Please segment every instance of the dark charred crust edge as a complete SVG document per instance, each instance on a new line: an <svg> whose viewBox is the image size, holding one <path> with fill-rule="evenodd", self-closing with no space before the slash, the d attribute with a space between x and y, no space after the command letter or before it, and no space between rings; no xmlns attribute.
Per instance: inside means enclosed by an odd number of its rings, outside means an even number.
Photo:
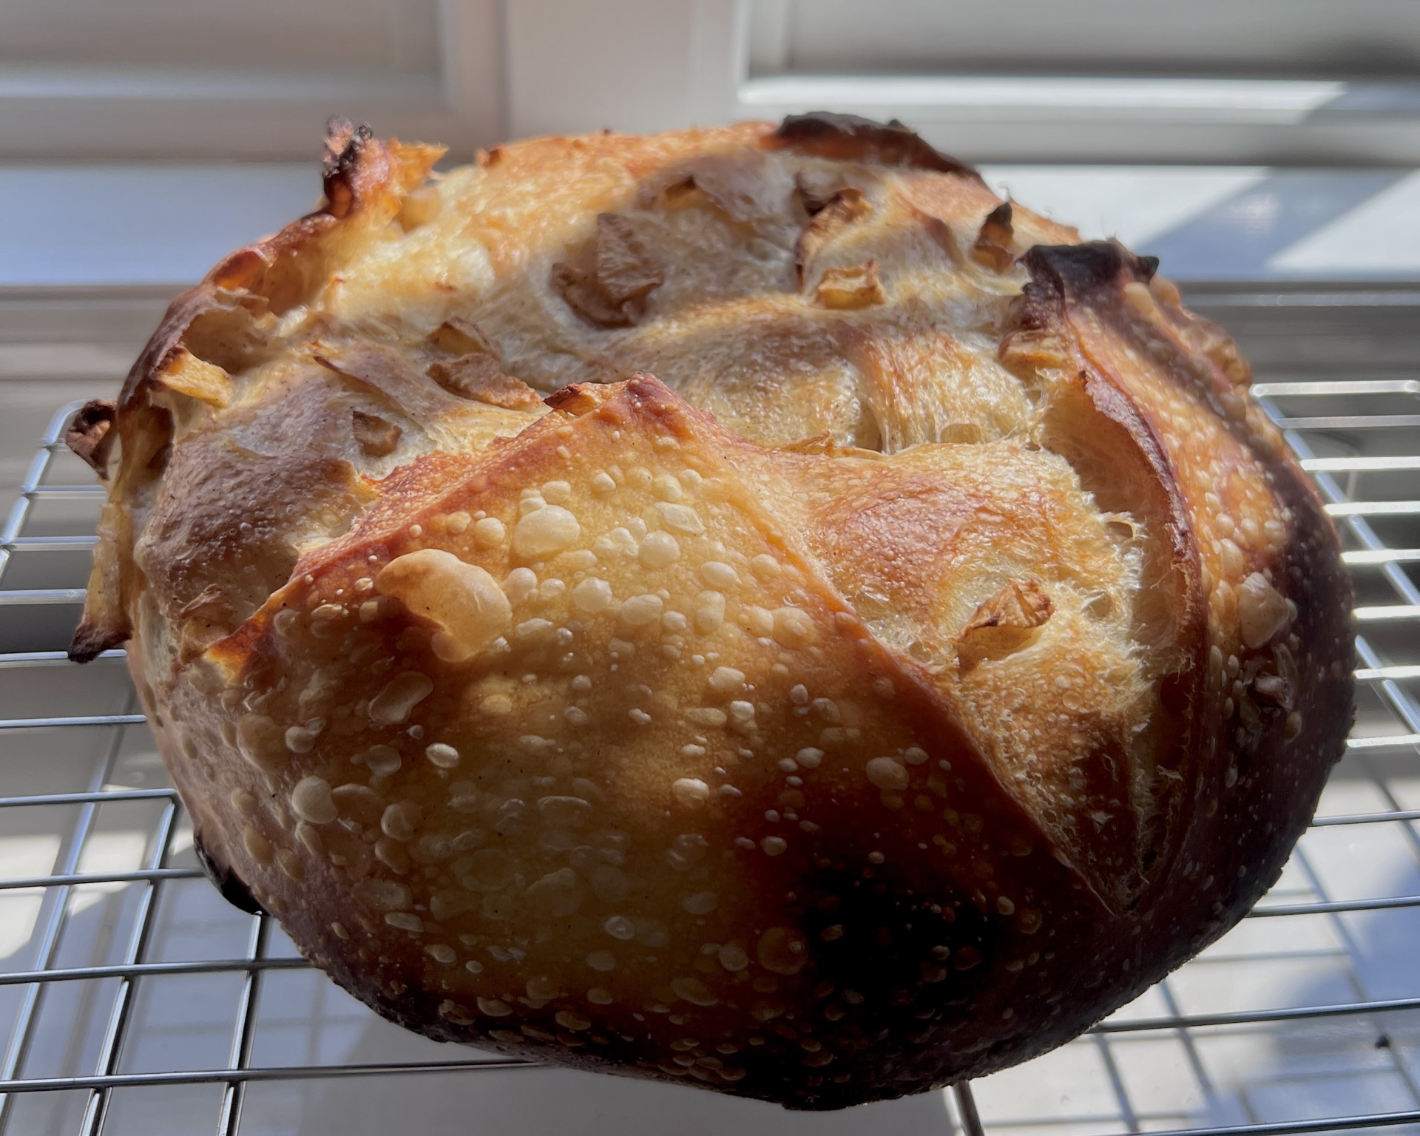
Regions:
<svg viewBox="0 0 1420 1136"><path fill-rule="evenodd" d="M1159 265L1157 257L1137 257L1116 241L1092 241L1071 245L1035 245L1019 260L1032 276L1026 290L1027 299L1032 299L1032 290L1041 301L1062 302L1108 288L1116 290L1124 284L1135 280L1146 283L1153 278Z"/></svg>
<svg viewBox="0 0 1420 1136"><path fill-rule="evenodd" d="M206 846L200 832L194 831L194 850L201 869L206 877L226 900L239 910L251 915L264 915L268 912L254 897L248 887L232 869L212 855Z"/></svg>
<svg viewBox="0 0 1420 1136"><path fill-rule="evenodd" d="M854 115L816 111L801 115L789 115L766 140L770 146L826 159L929 170L960 176L985 185L984 179L974 168L937 150L914 132L895 119L885 124Z"/></svg>
<svg viewBox="0 0 1420 1136"><path fill-rule="evenodd" d="M76 630L67 651L67 656L72 662L83 664L90 662L104 652L122 645L128 639L129 633L126 628L120 632L93 625L86 622L80 624Z"/></svg>
<svg viewBox="0 0 1420 1136"><path fill-rule="evenodd" d="M363 153L374 138L374 131L366 123L356 126L345 118L332 118L327 125L326 150L322 166L323 186L327 201L325 212L337 218L345 217L354 205L357 195L357 173L361 167Z"/></svg>
<svg viewBox="0 0 1420 1136"><path fill-rule="evenodd" d="M116 417L116 404L109 400L91 400L77 411L66 430L65 443L70 450L88 464L102 480L108 480L108 459L117 436L113 428Z"/></svg>

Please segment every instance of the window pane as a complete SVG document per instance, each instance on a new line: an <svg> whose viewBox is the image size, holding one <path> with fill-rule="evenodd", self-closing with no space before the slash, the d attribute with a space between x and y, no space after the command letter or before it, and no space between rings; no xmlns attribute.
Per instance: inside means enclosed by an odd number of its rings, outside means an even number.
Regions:
<svg viewBox="0 0 1420 1136"><path fill-rule="evenodd" d="M1191 0L1182 4L1140 3L1136 0L1020 0L1008 6L949 0L756 0L755 36L761 41L752 55L756 62L778 57L789 72L979 72L1056 74L1292 76L1297 77L1413 77L1420 67L1420 4L1410 0Z"/></svg>
<svg viewBox="0 0 1420 1136"><path fill-rule="evenodd" d="M333 67L428 72L437 68L436 0L103 0L4 0L0 5L0 63L120 66L158 64L167 67L216 66L224 68Z"/></svg>

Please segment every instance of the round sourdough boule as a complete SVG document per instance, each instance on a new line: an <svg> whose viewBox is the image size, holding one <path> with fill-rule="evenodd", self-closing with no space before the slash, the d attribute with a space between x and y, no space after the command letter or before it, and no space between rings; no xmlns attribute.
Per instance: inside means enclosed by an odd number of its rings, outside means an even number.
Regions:
<svg viewBox="0 0 1420 1136"><path fill-rule="evenodd" d="M1351 712L1349 590L1332 525L1248 390L1249 370L1223 332L1186 312L1151 262L1000 201L977 176L900 127L821 115L643 138L608 135L509 144L443 176L429 173L440 152L333 126L322 209L229 258L171 307L113 407L86 407L70 440L111 482L76 658L122 643L159 744L216 877L276 915L301 950L377 1012L433 1037L819 1109L899 1096L1013 1064L1071 1038L1227 930L1276 877L1342 747Z"/></svg>

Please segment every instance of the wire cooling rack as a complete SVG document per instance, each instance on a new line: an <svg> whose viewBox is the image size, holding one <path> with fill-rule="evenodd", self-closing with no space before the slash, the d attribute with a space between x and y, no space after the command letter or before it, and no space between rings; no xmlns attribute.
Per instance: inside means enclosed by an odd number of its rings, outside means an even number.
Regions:
<svg viewBox="0 0 1420 1136"><path fill-rule="evenodd" d="M236 912L199 876L185 813L167 782L116 651L77 669L61 653L77 617L101 492L60 441L69 408L58 409L37 444L0 541L0 1134L327 1133L443 1132L712 1133L945 1133L1080 1136L1143 1132L1222 1136L1386 1129L1420 1133L1420 505L1420 288L1297 287L1195 289L1189 299L1237 332L1259 371L1255 390L1317 482L1341 530L1358 591L1358 717L1346 756L1280 882L1236 931L1082 1038L1032 1063L956 1090L837 1114L802 1115L683 1089L546 1069L429 1042L382 1022L306 965L273 922ZM117 375L93 374L103 390L116 388Z"/></svg>

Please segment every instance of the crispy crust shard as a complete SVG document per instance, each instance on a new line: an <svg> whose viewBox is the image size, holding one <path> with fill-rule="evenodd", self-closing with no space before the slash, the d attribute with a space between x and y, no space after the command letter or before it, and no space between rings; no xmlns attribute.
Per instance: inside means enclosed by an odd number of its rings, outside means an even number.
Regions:
<svg viewBox="0 0 1420 1136"><path fill-rule="evenodd" d="M78 410L65 433L65 445L93 469L101 479L107 481L109 458L117 436L112 430L116 414L114 402L107 400L91 400Z"/></svg>
<svg viewBox="0 0 1420 1136"><path fill-rule="evenodd" d="M172 305L111 408L85 407L70 444L110 481L76 659L128 641L128 664L215 881L234 902L271 911L315 964L380 1014L438 1039L822 1110L897 1096L1003 1068L1071 1038L1228 929L1275 877L1342 748L1350 713L1351 636L1337 538L1312 489L1247 391L1248 367L1224 332L1187 312L1154 263L1001 202L976 175L898 125L813 115L646 139L607 135L513 143L431 181L438 151L331 124L323 208L224 261Z"/></svg>
<svg viewBox="0 0 1420 1136"><path fill-rule="evenodd" d="M1010 202L1004 202L989 214L983 222L971 253L972 259L999 272L1005 271L1016 261L1012 248L1014 233L1012 222L1013 210Z"/></svg>

